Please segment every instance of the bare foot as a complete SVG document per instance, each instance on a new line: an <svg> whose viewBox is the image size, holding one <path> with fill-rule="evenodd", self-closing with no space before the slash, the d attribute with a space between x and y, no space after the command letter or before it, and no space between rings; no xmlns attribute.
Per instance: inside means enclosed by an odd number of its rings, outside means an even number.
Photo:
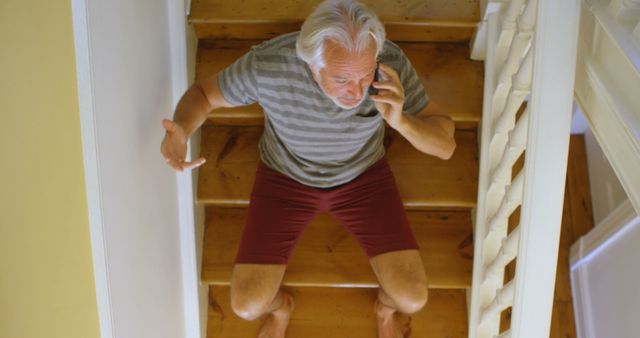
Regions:
<svg viewBox="0 0 640 338"><path fill-rule="evenodd" d="M282 292L282 306L268 315L259 332L258 338L285 338L285 334L290 318L290 314L294 308L294 300L292 295Z"/></svg>
<svg viewBox="0 0 640 338"><path fill-rule="evenodd" d="M403 326L399 319L396 310L383 304L377 299L375 303L375 312L377 316L378 330L378 338L406 338L410 336L411 330L409 317L405 322Z"/></svg>

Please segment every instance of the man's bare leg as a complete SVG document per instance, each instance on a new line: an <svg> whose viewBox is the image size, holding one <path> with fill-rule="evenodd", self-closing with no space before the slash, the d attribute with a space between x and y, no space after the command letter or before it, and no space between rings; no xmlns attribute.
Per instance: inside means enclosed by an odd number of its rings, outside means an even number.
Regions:
<svg viewBox="0 0 640 338"><path fill-rule="evenodd" d="M237 315L247 320L255 320L265 315L267 316L258 334L258 338L284 338L290 315L294 307L294 301L291 295L280 290L280 286L286 265L248 264L236 264L232 273L231 290L231 306Z"/></svg>
<svg viewBox="0 0 640 338"><path fill-rule="evenodd" d="M379 338L399 338L408 337L410 333L410 327L401 324L397 313L412 314L423 308L427 301L428 295L427 279L421 257L417 250L400 250L379 255L369 260L381 286L375 305L375 312L377 316L378 324Z"/></svg>
<svg viewBox="0 0 640 338"><path fill-rule="evenodd" d="M259 333L258 338L284 338L287 326L289 322L290 314L293 310L294 306L294 301L292 296L288 293L280 291L274 300L271 304L270 308L266 311L267 317L264 322Z"/></svg>

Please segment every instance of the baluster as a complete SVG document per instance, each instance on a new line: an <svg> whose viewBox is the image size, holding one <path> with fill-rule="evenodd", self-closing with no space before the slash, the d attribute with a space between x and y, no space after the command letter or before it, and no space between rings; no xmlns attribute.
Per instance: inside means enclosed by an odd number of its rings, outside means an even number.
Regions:
<svg viewBox="0 0 640 338"><path fill-rule="evenodd" d="M526 140L528 128L529 114L529 109L528 106L518 121L515 128L509 133L509 140L503 155L495 169L489 174L491 184L508 184L508 179L510 179L507 171L511 169L526 147Z"/></svg>
<svg viewBox="0 0 640 338"><path fill-rule="evenodd" d="M511 77L515 71L523 56L530 45L535 26L535 11L537 2L533 0L527 4L522 15L519 19L516 31L511 42L507 57L504 64L499 71L497 86L510 85Z"/></svg>
<svg viewBox="0 0 640 338"><path fill-rule="evenodd" d="M524 173L520 172L509 187L501 202L499 209L489 221L489 229L487 236L491 235L493 232L501 230L506 223L506 221L511 214L522 202L523 195L522 191L524 183Z"/></svg>
<svg viewBox="0 0 640 338"><path fill-rule="evenodd" d="M519 244L520 234L520 228L516 227L509 235L509 236L503 239L502 244L500 251L494 260L484 268L484 279L483 283L485 283L491 278L497 276L500 271L503 271L507 264L508 264L517 256L517 252Z"/></svg>
<svg viewBox="0 0 640 338"><path fill-rule="evenodd" d="M508 97L503 111L498 118L494 127L494 134L509 132L513 128L517 111L524 101L527 95L529 95L531 90L532 68L533 50L531 49L527 54L518 71L514 77L513 85Z"/></svg>
<svg viewBox="0 0 640 338"><path fill-rule="evenodd" d="M496 295L491 303L482 313L480 325L487 323L491 318L507 308L513 305L513 302L515 290L515 285L514 280L512 280L496 293Z"/></svg>

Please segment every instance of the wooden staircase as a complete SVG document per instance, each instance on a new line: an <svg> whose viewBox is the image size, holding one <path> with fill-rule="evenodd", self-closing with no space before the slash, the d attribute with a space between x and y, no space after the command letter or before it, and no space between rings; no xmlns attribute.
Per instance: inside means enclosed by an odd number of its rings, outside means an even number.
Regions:
<svg viewBox="0 0 640 338"><path fill-rule="evenodd" d="M363 1L378 13L387 28L388 38L398 43L417 70L430 96L456 120L457 151L450 160L444 161L417 151L399 134L388 127L385 140L388 160L393 171L423 258L429 281L430 292L428 305L411 319L412 337L467 337L466 289L471 286L472 256L472 228L470 212L476 203L478 166L477 127L481 117L483 73L482 63L470 61L468 42L479 17L479 4L475 1L464 2L443 0L429 1L398 0L394 1ZM263 114L259 105L213 111L202 129L201 152L209 161L199 169L198 202L206 206L206 221L202 273L202 281L210 286L208 338L256 338L260 323L241 320L230 310L229 297L230 276L259 159L258 141L262 131ZM296 303L287 338L376 337L376 325L373 309L377 284L365 255L344 229L328 215L321 215L309 225L294 252L282 286L294 294ZM252 0L230 2L221 0L193 0L190 19L199 37L196 81L216 74L260 41L298 29L301 23L319 1L278 0L269 2Z"/></svg>

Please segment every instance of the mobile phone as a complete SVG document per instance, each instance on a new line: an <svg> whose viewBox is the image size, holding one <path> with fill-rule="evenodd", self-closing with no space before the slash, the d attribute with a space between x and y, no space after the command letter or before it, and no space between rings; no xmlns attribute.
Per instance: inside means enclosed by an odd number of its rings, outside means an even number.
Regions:
<svg viewBox="0 0 640 338"><path fill-rule="evenodd" d="M373 87L373 85L370 85L368 88L368 94L371 95L377 95L379 91L378 90L377 88ZM376 68L374 74L374 78L373 82L375 82L379 81L379 63L377 63Z"/></svg>

